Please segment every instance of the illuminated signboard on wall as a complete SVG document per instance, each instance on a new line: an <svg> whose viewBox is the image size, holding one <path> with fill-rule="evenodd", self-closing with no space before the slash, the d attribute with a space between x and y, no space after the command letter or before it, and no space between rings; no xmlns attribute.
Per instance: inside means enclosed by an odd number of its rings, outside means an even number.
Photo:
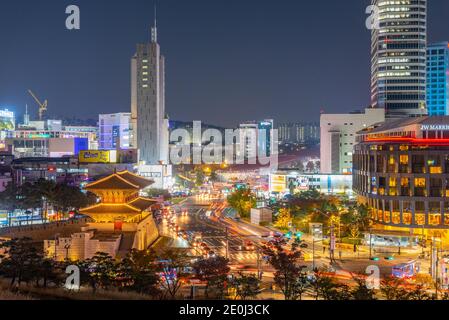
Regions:
<svg viewBox="0 0 449 320"><path fill-rule="evenodd" d="M271 191L272 192L276 192L280 193L285 192L287 185L287 177L284 175L271 175L270 179Z"/></svg>
<svg viewBox="0 0 449 320"><path fill-rule="evenodd" d="M422 125L421 127L421 131L449 131L449 124L446 124L442 125Z"/></svg>
<svg viewBox="0 0 449 320"><path fill-rule="evenodd" d="M90 150L88 151L80 151L79 156L79 162L82 163L116 163L117 161L117 154L115 150L105 151L94 150Z"/></svg>

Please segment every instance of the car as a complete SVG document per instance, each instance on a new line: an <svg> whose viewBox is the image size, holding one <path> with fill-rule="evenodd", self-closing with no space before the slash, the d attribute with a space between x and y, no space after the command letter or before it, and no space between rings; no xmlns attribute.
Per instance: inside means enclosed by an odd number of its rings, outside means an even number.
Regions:
<svg viewBox="0 0 449 320"><path fill-rule="evenodd" d="M255 246L254 245L251 241L247 241L245 244L245 249L248 251L253 251L255 250Z"/></svg>

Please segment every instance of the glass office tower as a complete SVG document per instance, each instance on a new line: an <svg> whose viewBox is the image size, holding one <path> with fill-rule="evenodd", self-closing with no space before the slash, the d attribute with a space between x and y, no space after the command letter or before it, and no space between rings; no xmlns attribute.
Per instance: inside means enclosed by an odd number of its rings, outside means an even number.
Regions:
<svg viewBox="0 0 449 320"><path fill-rule="evenodd" d="M449 42L440 42L428 46L427 53L427 103L428 111L430 116L438 116L449 115L449 98L448 94L449 88Z"/></svg>

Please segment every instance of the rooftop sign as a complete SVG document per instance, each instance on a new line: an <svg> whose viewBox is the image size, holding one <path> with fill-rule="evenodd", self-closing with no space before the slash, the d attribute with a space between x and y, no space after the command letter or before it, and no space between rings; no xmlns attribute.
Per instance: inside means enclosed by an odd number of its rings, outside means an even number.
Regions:
<svg viewBox="0 0 449 320"><path fill-rule="evenodd" d="M449 131L449 124L446 124L442 125L422 125L421 128L422 131Z"/></svg>

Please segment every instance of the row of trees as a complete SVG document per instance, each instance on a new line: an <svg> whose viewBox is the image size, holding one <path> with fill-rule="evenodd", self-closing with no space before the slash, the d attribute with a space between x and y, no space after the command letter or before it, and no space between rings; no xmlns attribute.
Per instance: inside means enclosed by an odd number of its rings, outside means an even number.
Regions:
<svg viewBox="0 0 449 320"><path fill-rule="evenodd" d="M6 187L5 191L0 193L0 209L11 211L18 209L19 210L36 210L44 208L53 208L56 212L66 213L72 210L77 210L95 203L97 199L92 193L84 193L77 187L71 186L64 183L57 183L53 181L42 179L34 183L27 182L20 186L11 183Z"/></svg>
<svg viewBox="0 0 449 320"><path fill-rule="evenodd" d="M311 273L307 272L306 266L301 265L302 259L302 252L300 248L301 242L296 242L287 247L285 241L280 241L264 247L263 252L269 257L269 262L275 270L274 279L276 286L280 288L286 300L301 300L305 293L312 296L317 300L375 300L379 299L394 300L433 300L437 299L437 295L428 291L429 288L423 283L419 283L415 286L407 285L403 280L395 278L388 278L380 282L380 286L377 290L368 286L365 278L358 276L353 276L353 284L352 286L338 282L328 270L315 270ZM449 300L449 295L446 292L438 297L444 300Z"/></svg>
<svg viewBox="0 0 449 320"><path fill-rule="evenodd" d="M346 201L336 197L323 195L318 190L309 190L294 195L288 198L283 201L279 201L271 205L272 209L278 213L276 217L275 225L281 229L286 229L290 222L299 229L306 231L310 222L314 222L323 223L326 228L332 224L337 225L340 230L340 236L345 237L358 238L362 231L368 231L371 223L368 207Z"/></svg>
<svg viewBox="0 0 449 320"><path fill-rule="evenodd" d="M99 289L107 290L116 289L122 292L134 292L147 295L155 299L174 299L178 297L181 289L189 279L198 279L206 283L205 298L222 299L232 297L236 299L256 299L262 291L260 278L252 274L244 274L230 275L229 261L222 257L216 257L198 260L192 263L191 258L184 251L177 249L167 249L159 253L152 250L139 251L134 250L121 260L115 259L104 253L99 253L87 260L75 262L70 261L56 262L45 257L29 238L4 241L0 244L0 250L4 254L0 256L0 276L9 280L11 287L18 287L22 284L44 287L58 288L64 286L67 275L65 271L68 265L77 265L80 270L81 286L90 287L94 294ZM307 272L306 267L302 265L302 253L299 241L287 247L285 242L277 242L270 246L264 246L263 252L275 270L274 283L282 292L286 300L301 300L305 294L312 296L317 300L374 300L382 298L389 300L435 300L437 295L430 294L424 285L408 286L401 280L392 278L382 281L379 290L373 290L367 286L365 279L355 276L352 286L340 283L325 270L316 270L312 273ZM439 297L448 301L449 296L445 294Z"/></svg>
<svg viewBox="0 0 449 320"><path fill-rule="evenodd" d="M205 294L207 298L224 298L229 289L233 289L236 298L245 299L256 297L260 292L260 281L253 275L246 275L240 274L235 277L230 277L229 261L222 257L196 260L193 264L185 251L170 248L158 253L152 250L139 251L133 250L124 259L114 259L106 253L98 253L91 258L81 261L69 261L59 262L46 258L43 252L37 248L31 239L26 238L3 241L0 245L0 249L3 253L0 257L0 276L10 280L10 287L18 287L22 284L33 285L37 287L46 287L56 288L64 286L67 276L65 272L67 266L74 265L79 266L81 285L88 287L95 293L100 289L107 291L114 288L124 292L134 292L147 295L155 299L174 299L179 295L179 291L190 278L198 279L206 283Z"/></svg>

